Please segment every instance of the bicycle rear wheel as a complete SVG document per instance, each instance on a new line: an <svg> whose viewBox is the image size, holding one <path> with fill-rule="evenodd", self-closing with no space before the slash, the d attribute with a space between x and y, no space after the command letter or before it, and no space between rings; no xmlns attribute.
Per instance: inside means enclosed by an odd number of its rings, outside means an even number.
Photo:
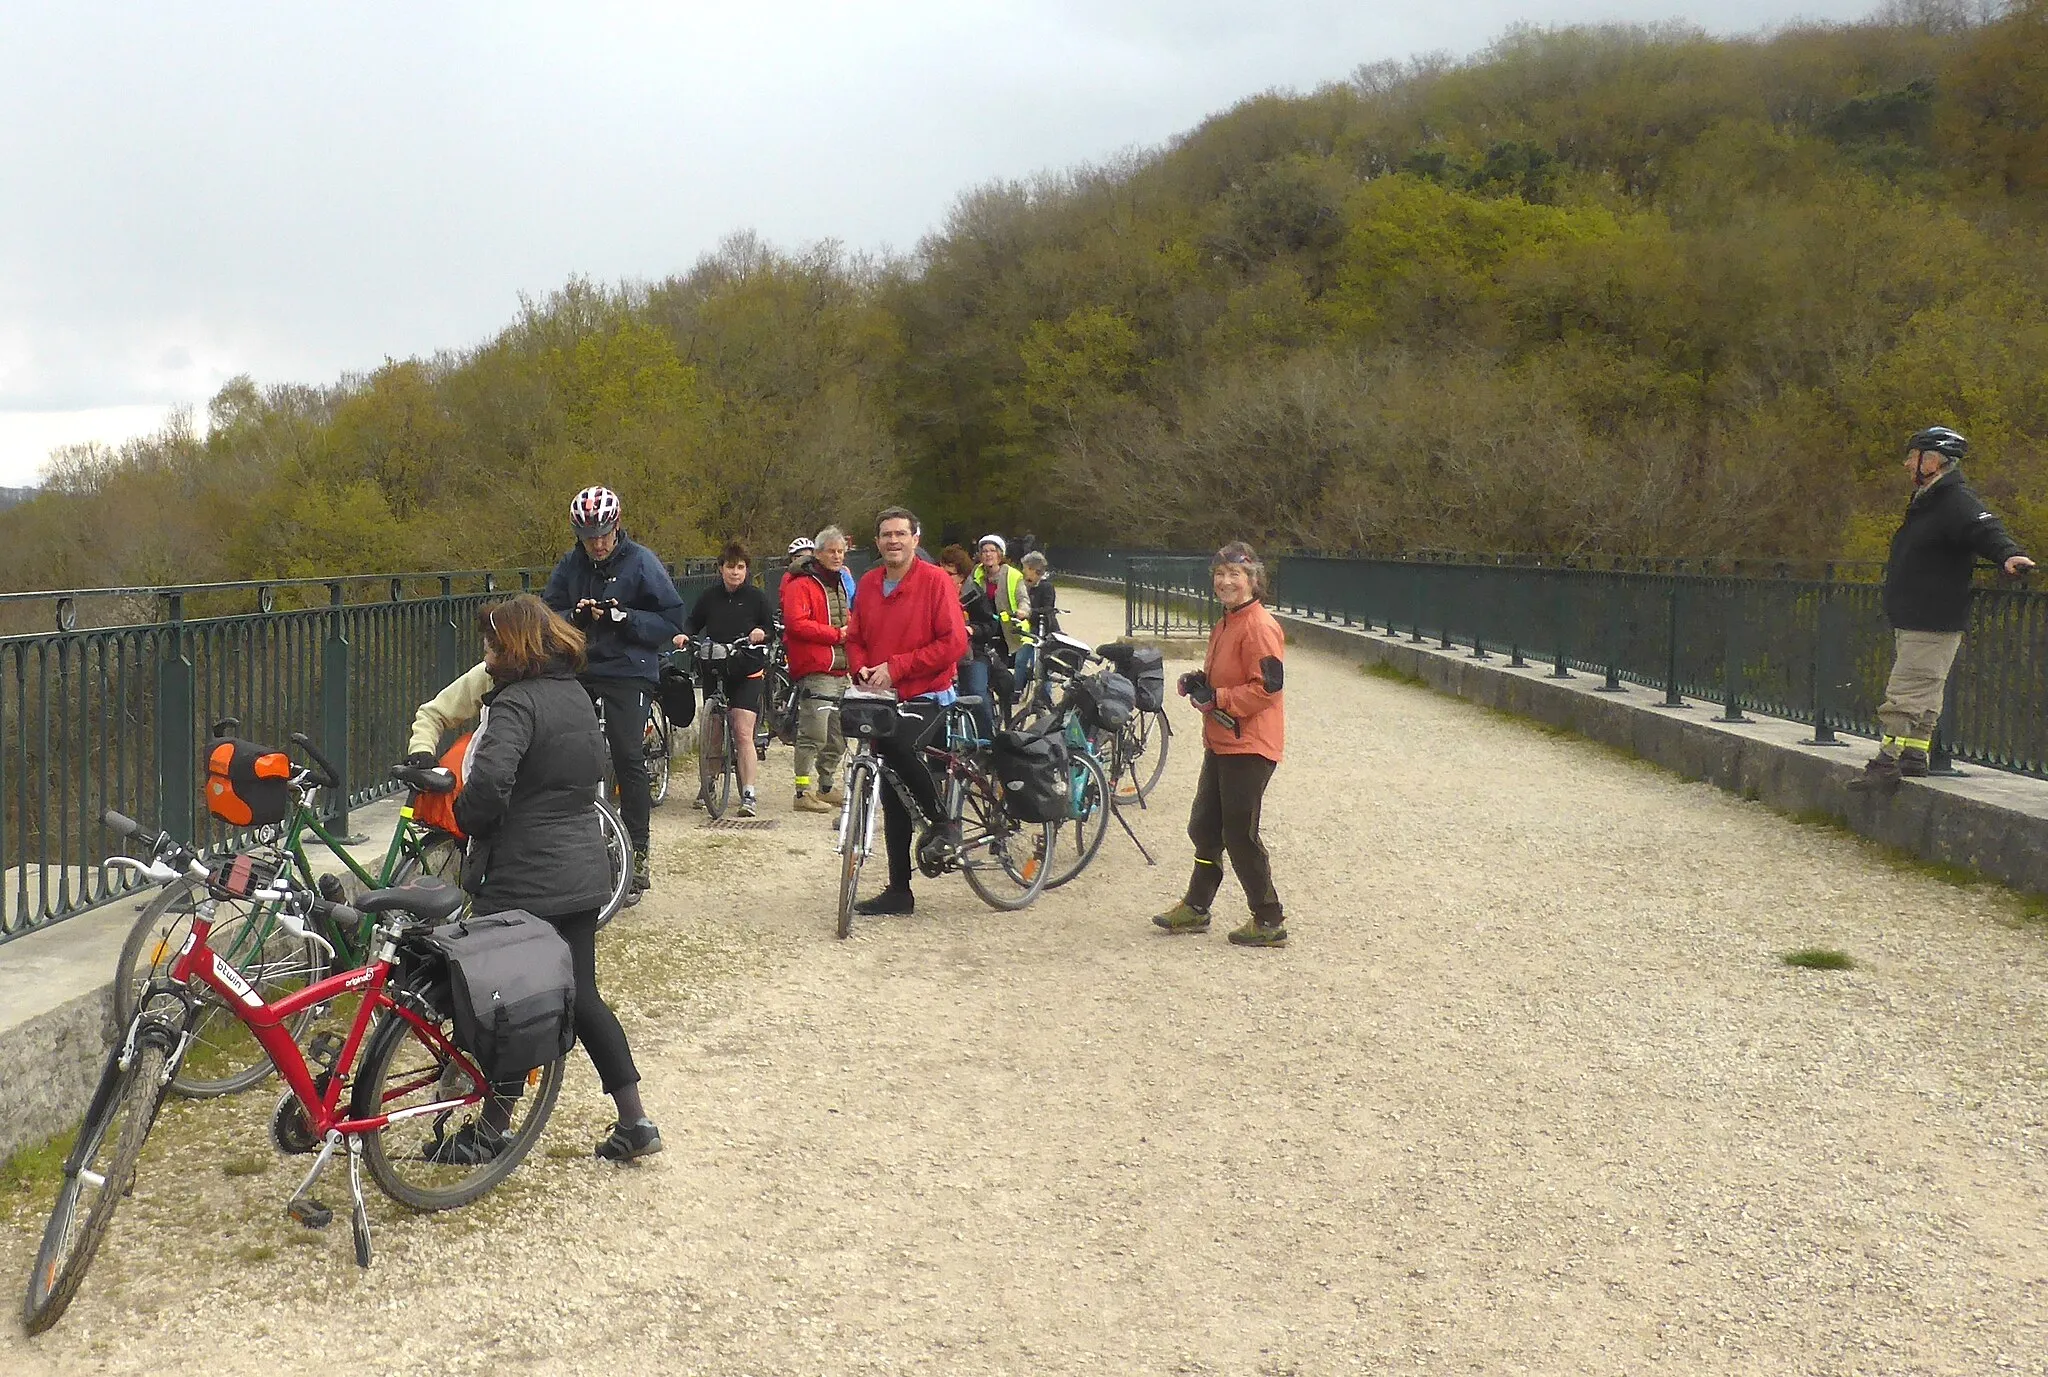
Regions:
<svg viewBox="0 0 2048 1377"><path fill-rule="evenodd" d="M407 856L399 865L393 875L390 885L399 886L416 877L424 876L460 885L465 850L464 843L450 834L433 830L420 841L416 854Z"/></svg>
<svg viewBox="0 0 2048 1377"><path fill-rule="evenodd" d="M204 883L188 878L169 885L142 912L123 944L113 985L114 1026L124 1029L133 1021L140 993L152 979L166 978L202 907L212 905L213 924L207 945L233 967L266 1002L274 1002L326 974L326 956L312 941L292 934L278 923L274 906L237 899L212 899ZM194 986L203 1006L193 1025L193 1040L169 1088L186 1098L211 1098L240 1092L261 1083L275 1069L250 1030L211 990ZM313 1009L295 1014L285 1025L297 1041L314 1019Z"/></svg>
<svg viewBox="0 0 2048 1377"><path fill-rule="evenodd" d="M605 843L612 888L599 912L596 926L601 930L624 906L631 887L633 850L622 820L617 811L603 797L594 802L599 829Z"/></svg>
<svg viewBox="0 0 2048 1377"><path fill-rule="evenodd" d="M1122 802L1143 802L1151 795L1163 774L1169 751L1171 732L1163 709L1150 712L1135 712L1125 726L1115 734L1111 760L1116 797Z"/></svg>
<svg viewBox="0 0 2048 1377"><path fill-rule="evenodd" d="M1076 878L1098 855L1112 819L1110 787L1101 762L1083 748L1071 747L1069 761L1072 818L1054 825L1052 848L1045 861L1048 872L1045 888L1056 888Z"/></svg>
<svg viewBox="0 0 2048 1377"><path fill-rule="evenodd" d="M1032 903L1044 889L1050 870L1044 860L1054 852L1055 823L1022 823L1012 820L1002 806L994 784L979 768L969 773L963 783L959 866L971 889L989 906L1006 911L1022 909Z"/></svg>
<svg viewBox="0 0 2048 1377"><path fill-rule="evenodd" d="M872 766L856 762L848 771L840 838L842 865L836 935L842 940L851 936L860 875L868 854L871 813L875 805L876 776Z"/></svg>
<svg viewBox="0 0 2048 1377"><path fill-rule="evenodd" d="M650 807L660 807L669 793L672 738L666 713L658 699L651 702L647 726L643 735L643 753L649 778Z"/></svg>
<svg viewBox="0 0 2048 1377"><path fill-rule="evenodd" d="M494 1095L399 1013L387 1009L366 1041L351 1094L349 1115L356 1118L399 1114L444 1101L457 1101L454 1107L405 1119L363 1135L363 1159L376 1183L389 1197L414 1210L432 1212L469 1204L510 1174L539 1139L559 1094L566 1057L496 1088L506 1093ZM495 1153L480 1161L460 1160L467 1155L449 1149L479 1136L495 1141ZM427 1018L451 1043L454 1035L452 1018L423 1003ZM503 1131L486 1126L483 1119L495 1100Z"/></svg>
<svg viewBox="0 0 2048 1377"><path fill-rule="evenodd" d="M165 1094L166 1049L152 1038L142 1038L125 1070L118 1064L119 1048L110 1054L64 1170L60 1188L33 1267L24 1304L24 1326L32 1336L54 1325L68 1307L108 1230L117 1207L133 1181L139 1157Z"/></svg>

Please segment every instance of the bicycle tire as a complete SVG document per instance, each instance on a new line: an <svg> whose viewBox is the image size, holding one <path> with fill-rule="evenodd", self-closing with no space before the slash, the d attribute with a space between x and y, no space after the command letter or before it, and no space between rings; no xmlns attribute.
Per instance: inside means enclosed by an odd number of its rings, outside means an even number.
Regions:
<svg viewBox="0 0 2048 1377"><path fill-rule="evenodd" d="M405 857L396 868L390 881L392 887L400 886L417 877L424 876L460 885L466 844L453 835L436 831L420 842L415 853Z"/></svg>
<svg viewBox="0 0 2048 1377"><path fill-rule="evenodd" d="M856 765L848 770L843 820L842 865L836 935L841 940L851 936L860 874L865 863L868 815L874 800L875 775L872 767Z"/></svg>
<svg viewBox="0 0 2048 1377"><path fill-rule="evenodd" d="M706 812L713 821L722 819L730 807L737 773L737 747L728 712L723 708L711 713L707 721L716 721L720 741L718 769L716 773L705 778Z"/></svg>
<svg viewBox="0 0 2048 1377"><path fill-rule="evenodd" d="M470 1204L509 1175L538 1141L553 1110L565 1071L566 1058L559 1058L530 1074L518 1101L526 1109L493 1158L479 1164L433 1164L417 1146L419 1133L430 1127L439 1135L448 1135L479 1118L490 1097L480 1095L468 1100L462 1110L402 1120L362 1135L363 1160L377 1186L392 1199L419 1212L435 1212ZM385 1010L367 1040L354 1077L349 1113L357 1119L404 1110L403 1098L422 1094L427 1104L451 1094L466 1097L477 1088L395 1011ZM427 1004L444 1036L453 1037L453 1019ZM445 1088L451 1076L469 1084L470 1090ZM387 1093L396 1065L397 1088ZM451 1130L448 1121L459 1116L463 1122ZM428 1180L415 1180L405 1172L418 1172Z"/></svg>
<svg viewBox="0 0 2048 1377"><path fill-rule="evenodd" d="M82 1121L76 1145L66 1162L63 1178L33 1266L24 1303L24 1328L32 1336L52 1327L68 1308L108 1231L117 1208L132 1184L139 1158L165 1094L166 1050L153 1039L143 1038L125 1070L118 1064L119 1048L109 1054L100 1083ZM80 1197L88 1188L96 1192L79 1220ZM86 1177L87 1173L100 1178L97 1187ZM118 1121L121 1130L109 1141Z"/></svg>
<svg viewBox="0 0 2048 1377"><path fill-rule="evenodd" d="M295 936L276 923L272 907L234 899L218 899L209 944L270 1004L326 974L326 955L308 939ZM192 1026L193 1040L169 1087L182 1098L209 1099L242 1092L264 1082L275 1069L260 1043L212 990L194 986L202 1007ZM134 1020L139 993L151 979L166 976L192 925L195 907L209 894L203 882L188 878L171 883L145 908L129 932L118 958L112 994L114 1027L125 1029ZM295 1041L301 1039L316 1013L306 1008L284 1024Z"/></svg>
<svg viewBox="0 0 2048 1377"><path fill-rule="evenodd" d="M1165 712L1161 710L1135 713L1125 727L1114 735L1113 762L1115 769L1113 782L1119 800L1143 803L1149 799L1163 775L1170 747L1171 735Z"/></svg>
<svg viewBox="0 0 2048 1377"><path fill-rule="evenodd" d="M1050 871L1042 859L1053 852L1054 823L1019 823L1008 818L994 784L978 769L966 776L962 804L963 849L959 867L973 892L991 907L1004 911L1018 911L1030 905L1043 891ZM985 861L971 854L985 846L991 852ZM1040 864L1028 865L1035 856Z"/></svg>
<svg viewBox="0 0 2048 1377"><path fill-rule="evenodd" d="M1094 861L1106 837L1113 805L1108 778L1100 761L1084 749L1070 747L1070 786L1075 796L1075 817L1054 825L1052 848L1047 854L1045 889L1055 889L1075 879Z"/></svg>
<svg viewBox="0 0 2048 1377"><path fill-rule="evenodd" d="M599 912L595 928L601 931L624 906L631 891L633 849L621 817L608 801L601 797L594 802L600 833L605 845L611 873L611 890Z"/></svg>
<svg viewBox="0 0 2048 1377"><path fill-rule="evenodd" d="M672 737L665 709L656 700L651 702L648 723L643 735L643 753L648 771L650 807L659 807L666 801L670 788Z"/></svg>

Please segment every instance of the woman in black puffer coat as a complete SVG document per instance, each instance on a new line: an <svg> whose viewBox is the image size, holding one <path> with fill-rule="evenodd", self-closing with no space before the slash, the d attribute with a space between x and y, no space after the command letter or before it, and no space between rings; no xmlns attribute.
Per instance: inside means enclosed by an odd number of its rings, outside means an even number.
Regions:
<svg viewBox="0 0 2048 1377"><path fill-rule="evenodd" d="M610 863L592 806L608 752L589 694L576 677L584 662L584 637L534 596L524 595L480 609L478 621L495 690L486 695L455 808L456 822L470 838L463 879L478 914L520 909L552 922L570 946L576 982L575 1031L617 1106L618 1119L595 1150L600 1157L621 1162L661 1151L661 1140L642 1103L637 1072L623 1029L597 988L595 966L596 921L612 887ZM460 1147L458 1134L450 1148L488 1154L496 1145L482 1142Z"/></svg>

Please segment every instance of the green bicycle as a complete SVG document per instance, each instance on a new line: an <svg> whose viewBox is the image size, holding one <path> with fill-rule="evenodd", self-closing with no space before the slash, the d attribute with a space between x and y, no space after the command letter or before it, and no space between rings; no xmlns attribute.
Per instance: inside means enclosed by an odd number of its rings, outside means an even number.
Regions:
<svg viewBox="0 0 2048 1377"><path fill-rule="evenodd" d="M335 950L331 960L316 942L279 922L274 903L212 895L204 882L188 878L170 884L145 908L123 944L113 987L115 1027L130 1023L143 989L168 971L201 913L212 923L208 944L269 1003L324 976L366 964L374 937L373 917L346 931L328 925L319 932ZM464 844L451 834L417 821L413 810L420 794L449 792L455 780L447 769L395 766L389 775L410 791L381 863L373 870L361 864L319 816L318 791L337 787L339 773L302 732L290 738L315 764L295 768L290 781L292 807L281 824L255 829L254 844L237 853L274 873L293 872L306 888L340 903L351 893L394 887L422 874L459 883ZM273 1069L270 1059L243 1022L225 1008L206 1008L194 1024L193 1042L169 1088L188 1098L210 1098L238 1092L260 1083ZM342 865L344 873L315 876L307 848L308 835ZM294 1014L287 1028L297 1041L324 1011L316 1006ZM216 735L234 730L232 721L216 725Z"/></svg>

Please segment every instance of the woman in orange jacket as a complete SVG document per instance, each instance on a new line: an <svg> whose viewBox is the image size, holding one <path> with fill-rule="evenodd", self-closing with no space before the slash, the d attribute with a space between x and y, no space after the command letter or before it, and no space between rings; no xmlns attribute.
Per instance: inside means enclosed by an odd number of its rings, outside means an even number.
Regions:
<svg viewBox="0 0 2048 1377"><path fill-rule="evenodd" d="M1251 920L1228 935L1232 944L1274 948L1286 944L1283 910L1271 879L1270 860L1259 834L1264 792L1281 758L1284 744L1284 638L1279 624L1262 603L1266 590L1264 567L1248 544L1232 541L1211 559L1212 586L1226 612L1213 629L1203 669L1181 676L1178 688L1203 714L1204 757L1188 830L1195 849L1194 870L1182 902L1152 921L1170 933L1205 932L1210 924L1210 906L1222 882L1222 859L1227 854L1251 908Z"/></svg>

